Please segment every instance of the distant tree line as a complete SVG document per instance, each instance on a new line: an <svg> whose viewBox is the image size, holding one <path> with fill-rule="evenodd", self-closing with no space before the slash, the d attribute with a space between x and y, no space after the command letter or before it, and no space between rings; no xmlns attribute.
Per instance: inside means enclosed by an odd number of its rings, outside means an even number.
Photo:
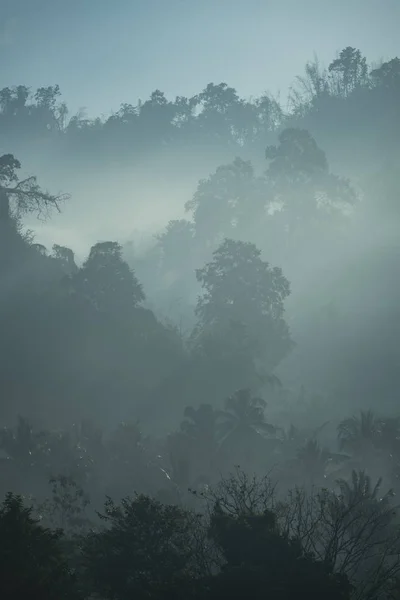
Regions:
<svg viewBox="0 0 400 600"><path fill-rule="evenodd" d="M240 98L236 90L225 83L210 83L198 94L192 97L176 97L174 101L167 99L162 91L156 89L148 99L135 104L123 103L117 112L105 118L86 116L81 112L71 117L65 102L60 101L61 93L58 85L42 87L33 92L24 85L1 89L0 94L0 133L3 144L15 152L30 143L40 142L42 151L48 150L59 155L62 160L102 162L109 159L124 162L173 147L198 147L201 152L208 145L218 145L235 153L240 148L257 155L264 146L274 140L275 133L290 126L303 127L318 135L324 148L332 133L350 141L348 133L351 126L353 139L359 137L370 143L375 133L380 132L378 139L374 138L374 144L379 146L379 154L386 151L388 156L397 139L392 127L398 123L398 104L400 84L400 59L396 57L375 67L370 67L360 50L347 46L324 70L317 59L306 64L305 75L297 77L289 96L288 109L284 109L277 100L266 94L251 100Z"/></svg>

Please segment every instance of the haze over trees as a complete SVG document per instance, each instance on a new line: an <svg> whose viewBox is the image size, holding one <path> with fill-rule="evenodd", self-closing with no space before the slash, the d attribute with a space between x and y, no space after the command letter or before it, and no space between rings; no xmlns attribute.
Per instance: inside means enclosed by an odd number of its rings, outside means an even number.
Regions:
<svg viewBox="0 0 400 600"><path fill-rule="evenodd" d="M3 499L0 509L0 595L5 598L172 598L270 597L288 600L296 597L369 600L394 599L400 594L399 527L400 423L398 401L399 338L400 58L370 66L360 50L347 46L324 69L316 58L293 83L287 110L268 94L248 101L226 83L210 83L194 97L169 99L158 89L144 102L121 104L120 110L105 119L70 114L57 85L31 90L23 85L0 90L0 487ZM52 224L74 199L67 184L62 194L45 180L75 183L93 199L104 184L104 173L112 183L105 192L109 213L122 222L132 218L116 205L119 195L139 210L143 188L125 185L123 177L149 165L148 181L157 180L160 163L164 164L166 221L145 246L136 239L96 239L82 260L74 248L55 238L47 248L31 229L36 217ZM176 213L168 208L168 198L190 172L198 180ZM90 215L94 225L101 215L100 202Z"/></svg>

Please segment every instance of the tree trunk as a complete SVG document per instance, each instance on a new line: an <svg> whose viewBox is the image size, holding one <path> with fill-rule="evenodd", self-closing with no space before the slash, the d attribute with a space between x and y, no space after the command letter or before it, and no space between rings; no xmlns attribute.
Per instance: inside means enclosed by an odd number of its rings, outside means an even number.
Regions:
<svg viewBox="0 0 400 600"><path fill-rule="evenodd" d="M8 222L10 218L10 203L8 195L5 189L0 186L0 222L5 223L3 222Z"/></svg>

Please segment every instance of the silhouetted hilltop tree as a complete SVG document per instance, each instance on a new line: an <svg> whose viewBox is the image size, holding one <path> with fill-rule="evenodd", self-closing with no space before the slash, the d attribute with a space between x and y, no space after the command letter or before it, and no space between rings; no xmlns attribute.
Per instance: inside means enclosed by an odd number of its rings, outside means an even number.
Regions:
<svg viewBox="0 0 400 600"><path fill-rule="evenodd" d="M331 76L331 88L336 95L340 97L346 97L357 89L368 85L368 68L366 59L358 49L349 46L342 50L339 54L337 58L330 63L328 70Z"/></svg>

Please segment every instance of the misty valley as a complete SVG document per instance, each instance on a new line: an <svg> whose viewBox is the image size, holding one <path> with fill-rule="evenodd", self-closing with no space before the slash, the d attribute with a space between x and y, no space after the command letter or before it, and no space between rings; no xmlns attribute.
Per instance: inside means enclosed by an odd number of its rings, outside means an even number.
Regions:
<svg viewBox="0 0 400 600"><path fill-rule="evenodd" d="M40 600L210 600L217 599L400 600L400 395L400 58L369 64L361 51L348 45L324 68L315 58L293 84L286 103L267 94L247 100L226 83L210 83L195 96L170 99L159 89L137 105L125 103L112 116L91 118L81 112L71 116L57 84L32 90L24 84L0 90L0 598Z"/></svg>

